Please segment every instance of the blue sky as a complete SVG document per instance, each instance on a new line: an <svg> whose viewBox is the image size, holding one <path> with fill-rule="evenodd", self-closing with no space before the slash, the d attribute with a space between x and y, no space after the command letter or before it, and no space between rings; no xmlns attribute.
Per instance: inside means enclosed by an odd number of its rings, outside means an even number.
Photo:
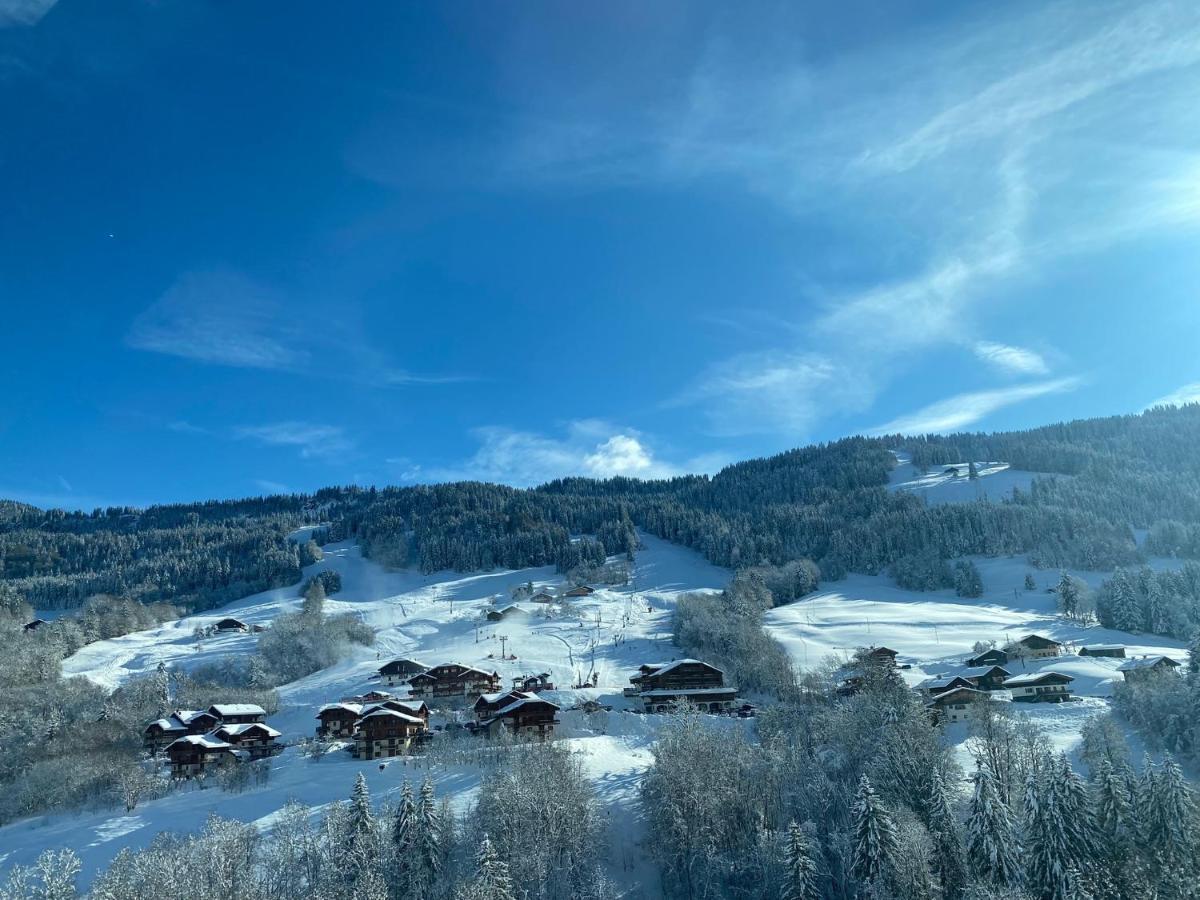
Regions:
<svg viewBox="0 0 1200 900"><path fill-rule="evenodd" d="M230 4L0 0L0 309L6 338L0 361L0 496L69 507L233 496L343 484L475 478L528 485L565 474L652 476L717 469L725 462L852 433L1022 427L1065 418L1137 411L1158 400L1200 398L1200 104L1200 7L1189 2L729 4L695 2L372 4Z"/></svg>

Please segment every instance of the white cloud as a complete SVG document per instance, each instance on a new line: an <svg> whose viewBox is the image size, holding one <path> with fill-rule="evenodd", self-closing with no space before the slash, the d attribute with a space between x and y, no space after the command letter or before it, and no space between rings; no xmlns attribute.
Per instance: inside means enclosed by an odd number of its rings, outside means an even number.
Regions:
<svg viewBox="0 0 1200 900"><path fill-rule="evenodd" d="M930 433L946 433L961 430L978 422L999 409L1021 402L1043 396L1072 391L1082 383L1076 376L1044 381L992 390L964 393L933 403L911 414L900 417L871 430L873 434L891 434L895 433L915 435Z"/></svg>
<svg viewBox="0 0 1200 900"><path fill-rule="evenodd" d="M305 373L314 376L337 378L377 387L447 384L473 380L470 376L458 374L421 374L399 368L368 337L369 325L361 321L353 303L341 302L335 317L315 301L285 296L279 290L226 267L183 274L158 300L136 318L125 340L133 348L211 364L243 368Z"/></svg>
<svg viewBox="0 0 1200 900"><path fill-rule="evenodd" d="M1184 385L1172 392L1150 403L1146 409L1162 406L1180 406L1195 403L1200 403L1200 382L1193 382Z"/></svg>
<svg viewBox="0 0 1200 900"><path fill-rule="evenodd" d="M710 457L697 458L682 464L670 463L657 456L645 436L633 429L617 427L599 420L579 420L570 424L564 437L558 438L532 432L494 426L475 429L473 434L481 445L471 457L458 465L425 469L411 464L406 457L388 461L401 468L405 481L449 481L472 480L496 482L522 487L534 486L554 479L573 476L602 478L622 476L650 479L669 477L687 472L710 472L724 462Z"/></svg>
<svg viewBox="0 0 1200 900"><path fill-rule="evenodd" d="M235 438L252 440L264 445L297 448L302 458L332 459L343 455L353 449L354 443L340 426L296 421L285 421L259 425L238 427L232 432Z"/></svg>
<svg viewBox="0 0 1200 900"><path fill-rule="evenodd" d="M36 25L51 9L56 4L57 0L0 0L0 28L19 26L29 26Z"/></svg>
<svg viewBox="0 0 1200 900"><path fill-rule="evenodd" d="M307 364L311 356L300 344L301 335L284 311L283 305L269 289L234 271L220 269L211 271L186 273L157 301L136 319L127 337L127 343L134 348L205 362L237 367L268 369L295 369Z"/></svg>
<svg viewBox="0 0 1200 900"><path fill-rule="evenodd" d="M1023 375L1046 375L1049 371L1049 367L1041 355L1028 349L996 342L980 341L974 344L973 351L979 359L1004 372Z"/></svg>
<svg viewBox="0 0 1200 900"><path fill-rule="evenodd" d="M873 396L873 387L865 370L844 367L831 358L817 354L776 352L765 352L737 356L713 365L686 391L670 405L697 405L705 411L712 434L728 436L762 433L780 433L795 437L803 436L815 421L832 409L859 411L868 405Z"/></svg>

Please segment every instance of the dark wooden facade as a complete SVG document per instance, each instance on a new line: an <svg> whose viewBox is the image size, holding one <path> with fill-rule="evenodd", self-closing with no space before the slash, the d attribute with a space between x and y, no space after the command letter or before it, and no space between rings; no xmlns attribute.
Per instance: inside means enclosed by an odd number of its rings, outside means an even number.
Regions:
<svg viewBox="0 0 1200 900"><path fill-rule="evenodd" d="M661 664L644 664L639 669L639 674L630 679L633 687L629 693L640 698L647 712L668 712L678 703L685 701L705 711L719 712L731 709L736 698L736 688L725 684L724 673L719 669L696 659L683 659Z"/></svg>
<svg viewBox="0 0 1200 900"><path fill-rule="evenodd" d="M497 692L502 685L498 673L488 673L481 670L459 664L442 664L416 676L409 680L410 692L413 700L432 700L464 698L470 699L485 693Z"/></svg>
<svg viewBox="0 0 1200 900"><path fill-rule="evenodd" d="M479 729L490 735L495 734L503 730L517 736L545 739L551 736L558 722L556 715L560 708L556 705L534 694L526 694L497 709L493 714L479 723Z"/></svg>
<svg viewBox="0 0 1200 900"><path fill-rule="evenodd" d="M398 756L406 752L415 740L427 731L427 723L421 718L391 709L381 708L367 713L359 720L355 735L354 756L361 759L372 759Z"/></svg>
<svg viewBox="0 0 1200 900"><path fill-rule="evenodd" d="M972 668L987 665L1005 665L1009 660L1008 654L1003 649L997 648L991 648L967 659L965 665Z"/></svg>
<svg viewBox="0 0 1200 900"><path fill-rule="evenodd" d="M386 663L379 669L379 675L384 682L389 685L405 684L414 675L427 671L428 667L413 659L403 658L393 660Z"/></svg>

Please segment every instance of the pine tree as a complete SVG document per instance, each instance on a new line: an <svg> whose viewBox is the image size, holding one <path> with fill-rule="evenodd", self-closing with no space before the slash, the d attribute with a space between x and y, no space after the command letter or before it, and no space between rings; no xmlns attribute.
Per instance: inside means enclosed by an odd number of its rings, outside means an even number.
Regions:
<svg viewBox="0 0 1200 900"><path fill-rule="evenodd" d="M1030 773L1026 782L1024 807L1025 821L1025 842L1027 864L1026 883L1031 892L1044 900L1065 900L1070 888L1069 872L1073 864L1065 826L1057 803L1059 794L1050 783L1054 776L1048 763L1044 768L1046 775L1040 779L1035 771Z"/></svg>
<svg viewBox="0 0 1200 900"><path fill-rule="evenodd" d="M401 789L400 800L393 822L392 838L397 854L407 854L412 848L416 841L417 819L417 809L411 785L406 779Z"/></svg>
<svg viewBox="0 0 1200 900"><path fill-rule="evenodd" d="M500 858L489 838L485 834L476 858L477 869L476 876L464 893L460 895L459 900L516 900L508 865Z"/></svg>
<svg viewBox="0 0 1200 900"><path fill-rule="evenodd" d="M1058 602L1060 610L1066 616L1074 616L1078 608L1079 600L1079 590L1075 580L1064 570L1057 587Z"/></svg>
<svg viewBox="0 0 1200 900"><path fill-rule="evenodd" d="M928 804L928 829L934 845L934 865L941 881L943 893L947 900L954 900L961 895L967 881L965 855L958 823L954 814L944 777L940 770L935 769L931 780Z"/></svg>
<svg viewBox="0 0 1200 900"><path fill-rule="evenodd" d="M1140 630L1143 619L1132 581L1125 569L1118 568L1109 583L1108 614L1113 628L1125 631L1136 632Z"/></svg>
<svg viewBox="0 0 1200 900"><path fill-rule="evenodd" d="M426 777L422 784L416 810L416 829L412 867L416 886L432 884L441 871L443 858L443 824L436 802L433 784L430 778Z"/></svg>
<svg viewBox="0 0 1200 900"><path fill-rule="evenodd" d="M794 821L788 827L787 842L785 850L786 888L781 900L819 900L821 894L817 879L817 869L812 845L804 829Z"/></svg>
<svg viewBox="0 0 1200 900"><path fill-rule="evenodd" d="M1036 590L1036 584L1034 577L1031 573L1027 573L1024 578L1024 590L1028 592Z"/></svg>
<svg viewBox="0 0 1200 900"><path fill-rule="evenodd" d="M1055 803L1062 817L1066 831L1065 838L1071 851L1072 860L1085 870L1089 861L1096 857L1098 850L1091 814L1090 801L1086 783L1072 767L1066 753L1060 753L1056 766L1052 773L1051 787L1055 792Z"/></svg>
<svg viewBox="0 0 1200 900"><path fill-rule="evenodd" d="M364 842L369 841L374 831L374 817L371 809L369 791L364 775L359 771L352 792L349 813L349 841L352 847L358 846Z"/></svg>
<svg viewBox="0 0 1200 900"><path fill-rule="evenodd" d="M1196 811L1192 795L1180 768L1169 754L1165 757L1159 774L1153 781L1151 800L1150 830L1147 836L1149 844L1162 854L1165 860L1172 866L1178 866L1192 860L1195 850Z"/></svg>
<svg viewBox="0 0 1200 900"><path fill-rule="evenodd" d="M863 774L860 780L853 813L854 821L855 849L853 863L853 871L856 878L867 885L878 886L891 866L897 847L896 829L890 814L874 790L867 776Z"/></svg>
<svg viewBox="0 0 1200 900"><path fill-rule="evenodd" d="M980 766L975 777L975 787L967 823L968 842L967 846L968 856L975 871L980 877L997 885L1009 887L1017 885L1021 879L1020 848L1016 828L1007 804L1003 801L993 776L987 766Z"/></svg>

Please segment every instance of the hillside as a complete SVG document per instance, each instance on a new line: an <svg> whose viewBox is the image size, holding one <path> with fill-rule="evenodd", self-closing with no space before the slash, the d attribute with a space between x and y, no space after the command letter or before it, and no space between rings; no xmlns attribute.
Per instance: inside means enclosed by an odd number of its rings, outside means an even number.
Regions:
<svg viewBox="0 0 1200 900"><path fill-rule="evenodd" d="M0 732L11 751L0 760L7 824L0 826L0 869L32 865L48 847L69 847L80 857L82 886L135 850L160 855L160 831L199 832L211 814L254 825L268 846L295 826L285 805L300 802L308 820L336 817L361 772L374 803L389 814L406 784L428 776L466 842L483 803L534 748L439 736L429 751L368 762L308 744L319 707L375 688L380 664L399 656L495 669L506 688L517 675L546 673L556 686L540 695L560 707L554 746L571 750L600 824L593 861L615 887L606 897L685 897L689 866L700 866L734 896L754 846L781 840L791 820L821 822L826 865L832 867L852 832L860 780L869 776L887 805L912 823L917 858L934 830L924 798L936 789L957 823L974 788L969 775L992 740L1026 747L996 771L1020 816L1019 788L1032 774L1047 780L1057 752L1079 773L1096 773L1098 733L1115 764L1126 765L1147 750L1168 777L1167 748L1195 764L1198 732L1179 711L1196 687L1193 679L1146 683L1155 693L1130 694L1116 659L1075 655L1083 644L1120 644L1129 657L1162 655L1186 664L1190 630L1200 618L1200 567L1195 566L1194 457L1168 467L1160 453L1200 426L1196 407L1015 435L922 439L852 439L734 465L712 477L651 482L569 480L526 491L474 483L380 490L336 488L308 495L75 515L14 506L0 536L5 552L4 622L14 653L0 668L5 687ZM114 809L138 762L140 725L180 689L205 700L262 698L286 748L267 762L262 781L227 790L212 781L156 790ZM988 736L961 722L933 727L916 685L959 669L978 643L1001 645L1031 632L1062 641L1065 656L1012 662L1014 675L1051 671L1072 676L1071 703L1017 704L998 691ZM782 649L795 672L737 693L758 708L753 718L646 714L622 692L642 664L698 655L732 673L752 672L767 644ZM316 576L335 576L320 616L351 622L370 637L338 643L336 659L297 678L260 681L261 641L307 606L302 593ZM556 591L584 580L596 593L496 624L484 619L523 586ZM661 830L698 821L728 822L689 850L684 827L674 856L662 853ZM899 668L882 677L854 654L874 645L896 649ZM21 595L40 602L53 623L20 633ZM203 630L227 615L263 632L208 634ZM116 594L72 611L74 597L99 584ZM779 855L762 860L765 897L781 871ZM861 674L866 687L846 697L836 693L847 672ZM465 713L435 707L433 725L462 724ZM1082 607L1063 610L1064 583L1086 595ZM470 870L470 853L452 850L455 879ZM62 733L85 735L79 746L41 743ZM700 644L684 642L682 620L698 623ZM1145 493L1173 497L1151 516ZM964 571L978 575L977 592L958 582ZM154 610L150 627L132 613Z"/></svg>

